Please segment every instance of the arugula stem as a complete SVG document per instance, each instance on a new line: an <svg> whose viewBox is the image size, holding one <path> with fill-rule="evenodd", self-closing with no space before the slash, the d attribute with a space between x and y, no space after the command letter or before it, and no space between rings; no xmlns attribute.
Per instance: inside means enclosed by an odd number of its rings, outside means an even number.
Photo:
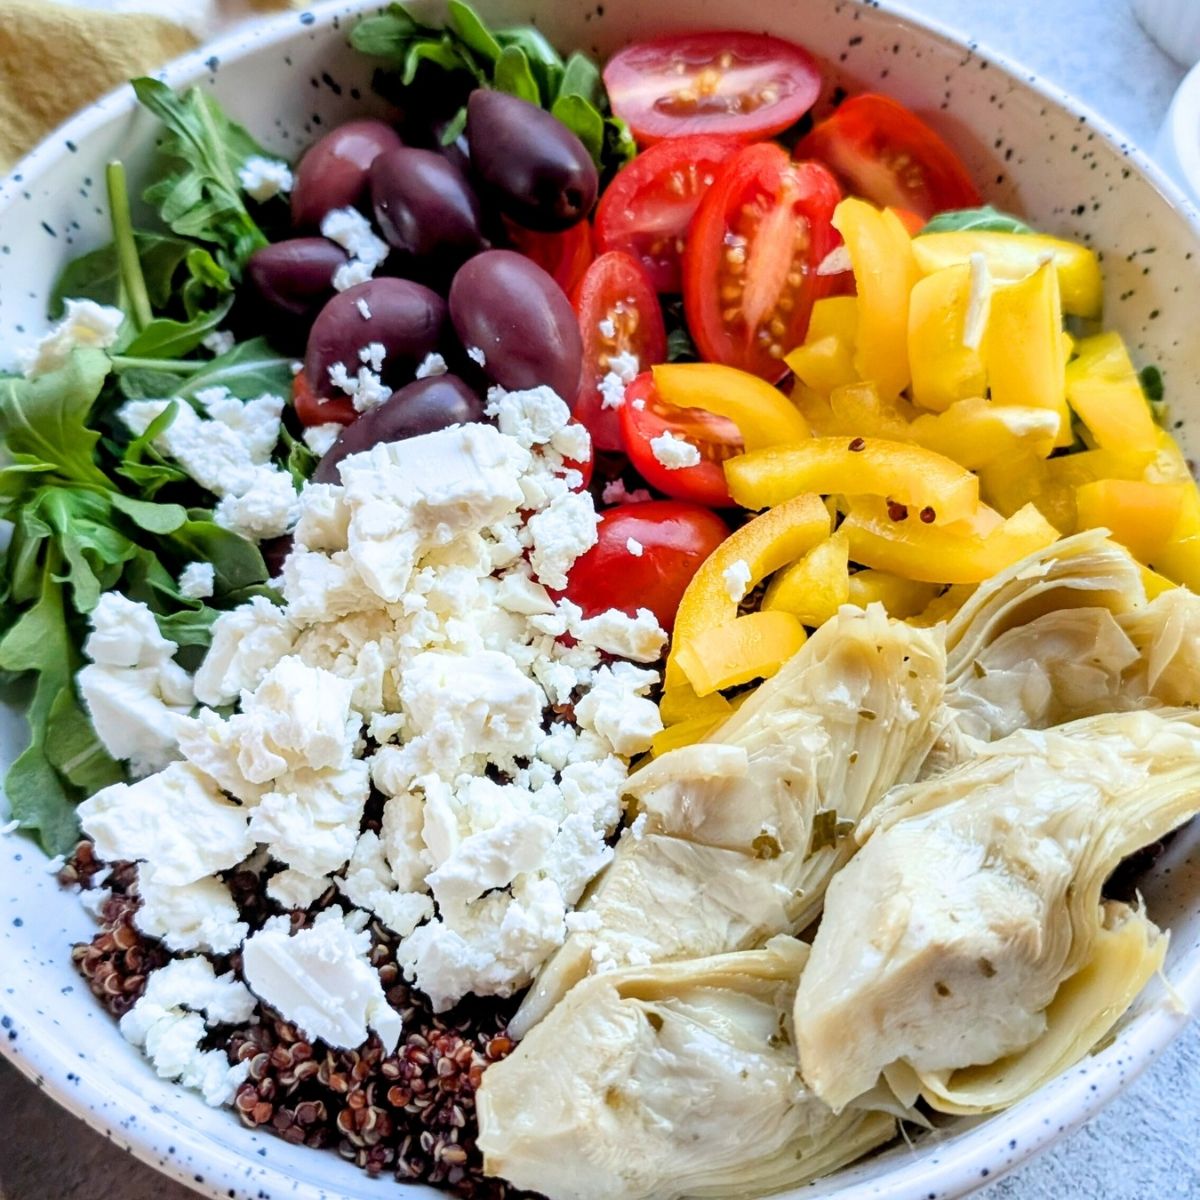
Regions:
<svg viewBox="0 0 1200 1200"><path fill-rule="evenodd" d="M140 332L153 320L153 313L133 233L125 172L122 162L114 161L107 165L105 175L112 227L119 265L120 276L128 296L135 328Z"/></svg>
<svg viewBox="0 0 1200 1200"><path fill-rule="evenodd" d="M212 360L188 360L111 355L110 360L114 368L118 371L137 368L159 370L175 374L196 374L211 365Z"/></svg>

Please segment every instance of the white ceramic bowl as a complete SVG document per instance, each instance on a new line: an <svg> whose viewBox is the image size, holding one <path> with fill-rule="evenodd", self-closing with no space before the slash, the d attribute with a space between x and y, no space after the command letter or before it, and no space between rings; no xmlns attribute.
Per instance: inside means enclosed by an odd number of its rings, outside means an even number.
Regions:
<svg viewBox="0 0 1200 1200"><path fill-rule="evenodd" d="M1158 160L1186 189L1193 202L1200 202L1200 62L1190 69L1175 92L1157 137L1155 153ZM1200 19L1200 8L1196 14Z"/></svg>
<svg viewBox="0 0 1200 1200"><path fill-rule="evenodd" d="M945 30L930 28L892 5L811 0L680 0L657 9L639 0L603 0L594 6L531 0L477 0L490 19L512 23L534 20L558 45L608 53L636 33L739 26L776 32L804 43L830 64L824 104L835 86L882 88L926 114L960 150L993 203L1026 213L1039 226L1089 241L1103 251L1107 278L1107 322L1124 332L1138 357L1161 365L1175 414L1200 431L1200 349L1190 305L1200 290L1200 229L1195 212L1144 158L1054 89ZM332 1154L298 1148L243 1128L229 1110L209 1110L198 1097L157 1079L88 993L70 965L69 943L87 937L92 926L73 896L59 890L38 849L18 836L0 840L0 1048L57 1100L143 1159L211 1197L375 1200L382 1195L429 1196L425 1190L372 1181ZM1155 981L1107 1047L1008 1112L902 1146L803 1190L811 1200L935 1200L962 1195L1039 1151L1093 1115L1154 1058L1180 1030L1186 1018ZM108 238L100 186L104 161L119 155L137 171L149 148L153 127L125 88L85 111L31 154L0 189L0 355L42 327L50 284L64 260ZM289 155L342 118L378 107L369 89L371 65L345 46L346 25L363 4L338 4L280 17L173 64L162 75L174 87L199 82L275 151ZM1173 931L1166 972L1185 1005L1200 1000L1200 828L1184 833L1145 884L1149 912ZM0 758L11 759L24 739L20 716L0 712Z"/></svg>

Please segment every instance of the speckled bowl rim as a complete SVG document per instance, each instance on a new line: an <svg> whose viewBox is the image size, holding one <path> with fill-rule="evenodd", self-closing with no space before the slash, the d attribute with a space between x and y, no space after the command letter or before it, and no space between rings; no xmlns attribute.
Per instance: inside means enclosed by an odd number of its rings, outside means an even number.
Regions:
<svg viewBox="0 0 1200 1200"><path fill-rule="evenodd" d="M926 1137L920 1147L934 1152L911 1162L897 1157L895 1170L882 1179L852 1182L824 1195L827 1200L952 1200L996 1180L1084 1124L1129 1086L1183 1030L1200 998L1200 951L1194 951L1175 966L1169 993L1119 1031L1110 1044L1011 1109L988 1118L947 1145ZM107 1076L94 1062L78 1060L31 1014L18 1018L21 1037L0 1037L0 1052L59 1105L150 1166L209 1197L255 1200L265 1187L283 1186L297 1200L336 1200L329 1191L266 1162L259 1167L237 1150L220 1146L159 1106L149 1105L132 1127L113 1114ZM1200 212L1177 184L1121 131L1063 90L945 22L917 12L897 0L851 0L862 7L877 9L955 47L965 47L1050 103L1085 121L1096 134L1111 143L1150 185L1186 219L1200 246ZM380 7L376 0L330 0L306 10L267 18L227 34L171 62L153 74L176 88L204 76L207 62L215 55L225 62L267 49L294 34L297 22L314 32L331 30L335 20ZM126 84L99 99L50 134L0 179L0 211L7 207L23 183L63 156L65 143L81 144L118 111L132 111L136 100ZM265 1159L271 1135L245 1132ZM7 1007L20 1013L14 996Z"/></svg>

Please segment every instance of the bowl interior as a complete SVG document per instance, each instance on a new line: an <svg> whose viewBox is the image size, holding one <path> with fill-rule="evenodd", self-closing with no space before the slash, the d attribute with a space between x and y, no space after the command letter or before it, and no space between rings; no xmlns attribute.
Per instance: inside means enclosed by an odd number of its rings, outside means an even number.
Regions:
<svg viewBox="0 0 1200 1200"><path fill-rule="evenodd" d="M781 33L807 45L828 67L821 106L829 106L837 88L886 90L924 114L961 151L990 201L1061 235L1083 239L1101 249L1106 275L1106 325L1121 330L1139 359L1162 367L1172 414L1185 441L1200 434L1200 348L1184 298L1198 293L1200 239L1193 215L1132 148L1109 140L1102 129L1030 77L948 34L928 29L893 7L823 0L682 0L657 10L637 0L606 0L593 6L520 0L475 0L493 23L537 23L558 46L607 54L633 36L678 29L737 27ZM157 1078L90 996L70 965L69 943L90 936L91 922L72 895L62 892L34 845L17 836L0 839L0 950L5 967L0 1003L5 1051L61 1101L149 1161L212 1196L368 1197L429 1195L423 1188L380 1184L338 1159L244 1129L229 1111L208 1109L199 1098ZM0 363L45 326L45 301L61 264L109 238L102 182L105 161L120 156L137 179L152 146L153 126L125 89L96 105L49 139L0 185ZM963 1194L1051 1141L1089 1116L1157 1053L1185 1020L1156 980L1109 1047L1016 1108L985 1121L963 1122L804 1189L805 1196L923 1200ZM291 157L322 132L347 117L385 108L370 91L371 64L346 47L345 32L365 4L337 4L279 18L173 65L163 75L173 86L199 82L273 151ZM1150 915L1173 931L1166 973L1184 999L1200 1000L1200 829L1184 832L1145 883ZM24 725L17 709L0 710L0 761L10 762L24 742Z"/></svg>

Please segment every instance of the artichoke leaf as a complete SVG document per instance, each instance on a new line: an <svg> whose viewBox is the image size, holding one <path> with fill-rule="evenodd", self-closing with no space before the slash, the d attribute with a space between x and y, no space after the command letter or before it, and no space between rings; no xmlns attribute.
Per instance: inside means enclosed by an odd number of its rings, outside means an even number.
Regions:
<svg viewBox="0 0 1200 1200"><path fill-rule="evenodd" d="M487 1171L554 1200L666 1200L768 1193L794 1186L861 1156L893 1135L896 1121L883 1113L858 1109L836 1116L802 1086L796 1070L790 1011L808 947L789 937L775 937L760 949L604 973L584 980L504 1060L488 1068L478 1093L479 1141Z"/></svg>
<svg viewBox="0 0 1200 1200"><path fill-rule="evenodd" d="M1200 810L1200 713L1164 708L1090 717L1047 731L1020 731L983 748L978 757L930 780L897 788L860 823L856 836L864 846L833 880L797 997L795 1025L804 1081L837 1111L871 1088L896 1064L907 1064L921 1080L948 1080L953 1091L958 1073L1027 1053L1031 1065L1009 1072L1004 1103L1010 1103L1089 1050L1124 1009L1128 996L1093 991L1074 1009L1064 999L1062 1016L1053 1006L1064 984L1093 962L1111 914L1100 901L1102 884L1122 858L1159 838ZM1096 1015L1107 999L1120 1011ZM921 1090L936 1105L937 1085ZM985 1088L979 1107L991 1107Z"/></svg>

